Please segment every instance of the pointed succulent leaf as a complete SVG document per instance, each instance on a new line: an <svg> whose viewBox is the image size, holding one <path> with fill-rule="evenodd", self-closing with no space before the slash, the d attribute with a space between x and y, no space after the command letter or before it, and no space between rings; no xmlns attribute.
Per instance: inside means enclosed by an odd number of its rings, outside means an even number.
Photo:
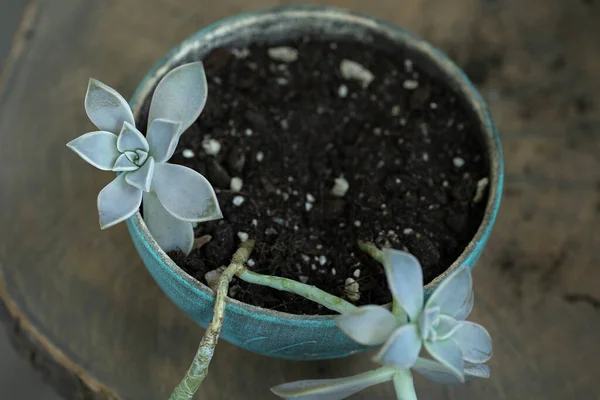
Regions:
<svg viewBox="0 0 600 400"><path fill-rule="evenodd" d="M424 296L423 287L423 279L421 266L418 260L414 256L409 253L391 249L387 249L383 251L384 253L384 266L390 290L393 296L408 315L412 323L415 321L423 308L423 300Z"/></svg>
<svg viewBox="0 0 600 400"><path fill-rule="evenodd" d="M125 178L127 183L138 189L142 190L145 192L149 192L151 186L155 165L154 159L151 157L140 167L135 171L127 173Z"/></svg>
<svg viewBox="0 0 600 400"><path fill-rule="evenodd" d="M206 76L202 62L192 62L194 63L185 64L172 70L163 77L157 86L154 92L151 103L148 120L150 124L156 119L163 119L181 122L180 130L183 132L196 120L202 111L205 105L207 97L207 87Z"/></svg>
<svg viewBox="0 0 600 400"><path fill-rule="evenodd" d="M125 220L132 216L139 209L142 198L142 192L130 185L125 180L125 174L121 174L104 188L99 194L97 200L97 204L98 208L100 225L101 229L105 229Z"/></svg>
<svg viewBox="0 0 600 400"><path fill-rule="evenodd" d="M432 357L443 365L462 382L464 382L464 368L462 356L460 348L452 339L445 339L447 340L431 341L424 341L425 347Z"/></svg>
<svg viewBox="0 0 600 400"><path fill-rule="evenodd" d="M466 267L461 267L454 271L438 285L427 302L427 307L439 306L442 314L448 315L452 317L456 317L456 315L463 314L470 300L472 291L472 279L470 270Z"/></svg>
<svg viewBox="0 0 600 400"><path fill-rule="evenodd" d="M418 358L418 359L413 367L413 370L423 376L435 382L442 384L458 384L463 382L448 368L436 361L423 358ZM488 366L484 364L472 364L465 362L464 367L464 380L467 381L477 378L489 378L490 374L490 370Z"/></svg>
<svg viewBox="0 0 600 400"><path fill-rule="evenodd" d="M103 131L96 131L87 133L67 143L67 147L71 149L83 159L97 168L106 171L111 170L119 155L116 144L117 142L117 136L109 132Z"/></svg>
<svg viewBox="0 0 600 400"><path fill-rule="evenodd" d="M142 165L145 163L148 158L148 152L147 152L143 150L139 149L135 151L135 152L137 156L137 164L141 166Z"/></svg>
<svg viewBox="0 0 600 400"><path fill-rule="evenodd" d="M101 130L110 132L115 134L119 133L124 123L127 122L133 125L135 123L133 114L126 100L115 90L99 81L94 79L90 79L85 99L85 110L92 123Z"/></svg>
<svg viewBox="0 0 600 400"><path fill-rule="evenodd" d="M474 303L474 292L472 289L471 292L468 298L462 307L455 313L454 318L457 320L462 321L466 319L472 311Z"/></svg>
<svg viewBox="0 0 600 400"><path fill-rule="evenodd" d="M335 318L336 324L345 334L358 343L365 345L381 345L390 337L397 325L396 319L390 311L380 306L369 305L356 308L350 313L341 315Z"/></svg>
<svg viewBox="0 0 600 400"><path fill-rule="evenodd" d="M434 323L438 318L440 310L439 307L428 308L424 309L418 319L419 328L421 336L424 340L428 339L430 332L433 327Z"/></svg>
<svg viewBox="0 0 600 400"><path fill-rule="evenodd" d="M222 214L213 188L207 180L197 172L187 167L164 163L166 164L156 164L154 174L153 183L153 187L161 203L166 210L178 219L193 222L204 222L222 218Z"/></svg>
<svg viewBox="0 0 600 400"><path fill-rule="evenodd" d="M123 153L117 159L114 164L113 171L134 171L136 170L140 167L134 163L131 159L130 155Z"/></svg>
<svg viewBox="0 0 600 400"><path fill-rule="evenodd" d="M117 142L117 146L118 150L122 152L129 151L135 152L138 148L147 152L149 150L149 146L147 141L143 134L136 129L135 126L127 122L125 122L120 132Z"/></svg>
<svg viewBox="0 0 600 400"><path fill-rule="evenodd" d="M163 251L168 252L180 249L186 255L190 253L193 247L194 235L192 223L178 219L165 210L154 193L145 193L143 195L143 202L144 220L151 234Z"/></svg>
<svg viewBox="0 0 600 400"><path fill-rule="evenodd" d="M491 337L485 328L478 324L468 321L460 322L460 325L451 337L461 349L463 359L468 362L478 364L487 362L491 358L493 353Z"/></svg>
<svg viewBox="0 0 600 400"><path fill-rule="evenodd" d="M452 337L456 331L460 326L462 322L460 322L453 318L446 315L441 315L438 319L438 323L435 328L436 336L436 340L444 340Z"/></svg>
<svg viewBox="0 0 600 400"><path fill-rule="evenodd" d="M152 121L148 130L147 138L150 147L150 151L157 163L163 163L167 161L171 158L175 151L177 144L182 132L181 127L181 123L159 118Z"/></svg>
<svg viewBox="0 0 600 400"><path fill-rule="evenodd" d="M386 370L379 369L350 377L334 379L310 380L306 380L288 383L271 388L273 393L282 398L292 400L341 400L358 392L376 384L391 380L394 372L392 369Z"/></svg>
<svg viewBox="0 0 600 400"><path fill-rule="evenodd" d="M440 363L436 361L423 358L418 358L418 359L412 369L416 372L432 381L442 384L458 384L463 382L452 371L452 370Z"/></svg>
<svg viewBox="0 0 600 400"><path fill-rule="evenodd" d="M415 324L408 324L402 326L396 330L373 358L375 362L385 365L392 365L404 368L409 368L413 365L417 358L422 345L422 341L419 335L418 329Z"/></svg>
<svg viewBox="0 0 600 400"><path fill-rule="evenodd" d="M488 365L484 364L473 364L466 361L464 366L465 370L465 379L468 380L474 378L490 378L490 369Z"/></svg>

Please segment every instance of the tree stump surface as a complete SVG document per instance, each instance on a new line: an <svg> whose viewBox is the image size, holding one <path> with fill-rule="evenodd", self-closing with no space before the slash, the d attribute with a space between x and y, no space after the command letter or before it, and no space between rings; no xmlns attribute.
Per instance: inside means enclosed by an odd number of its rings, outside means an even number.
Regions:
<svg viewBox="0 0 600 400"><path fill-rule="evenodd" d="M257 0L165 0L149 2L142 0L42 0L30 2L0 82L0 205L0 315L16 347L67 400L164 400L187 369L203 331L172 304L144 269L123 224L104 232L98 229L95 196L113 177L88 166L64 147L68 140L93 129L82 107L88 77L97 77L129 97L147 70L169 49L207 24L236 13L295 3L291 1ZM596 399L600 390L598 375L600 316L599 269L600 175L600 2L592 0L416 0L411 2L340 0L310 3L344 7L388 19L429 40L450 55L476 83L489 104L501 134L506 159L506 184L501 211L487 248L474 273L476 296L475 308L470 319L486 326L494 339L491 378L448 388L416 377L417 393L424 399ZM344 376L370 369L369 354L322 362L298 362L272 359L247 352L221 341L198 399L273 399L268 387L292 380ZM392 384L378 385L353 397L357 399L394 398Z"/></svg>

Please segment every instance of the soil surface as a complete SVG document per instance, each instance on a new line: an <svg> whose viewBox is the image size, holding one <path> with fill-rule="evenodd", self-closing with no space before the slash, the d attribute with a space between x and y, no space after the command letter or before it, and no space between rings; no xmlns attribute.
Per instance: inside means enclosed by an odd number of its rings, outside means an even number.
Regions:
<svg viewBox="0 0 600 400"><path fill-rule="evenodd" d="M410 251L421 261L426 284L442 272L458 257L473 236L482 220L488 189L478 194L478 184L483 187L488 171L480 134L470 111L445 83L429 76L403 52L392 54L356 43L300 41L280 44L293 49L277 49L259 44L246 49L214 51L204 59L209 85L208 104L196 123L183 134L172 162L198 170L214 185L225 219L196 226L196 236L210 235L212 240L186 257L180 252L169 253L176 263L205 284L205 273L228 263L240 240L247 236L258 241L247 267L257 272L297 279L353 301L356 305L388 303L391 299L382 267L358 250L357 239ZM328 314L332 312L298 296L234 280L229 295L243 302L285 312L301 314ZM346 60L354 61L369 72L345 75L341 64L352 67ZM337 178L350 184L344 196L331 194ZM147 126L143 112L138 126ZM206 154L220 147L217 155Z"/></svg>

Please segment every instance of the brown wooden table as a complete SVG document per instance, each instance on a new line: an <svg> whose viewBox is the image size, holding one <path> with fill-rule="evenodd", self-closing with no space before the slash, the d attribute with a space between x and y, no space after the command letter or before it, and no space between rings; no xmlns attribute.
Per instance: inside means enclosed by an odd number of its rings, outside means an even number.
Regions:
<svg viewBox="0 0 600 400"><path fill-rule="evenodd" d="M65 148L65 142L91 129L82 106L88 76L102 79L128 97L151 65L167 50L198 29L218 19L238 12L293 3L273 0L105 0L31 1L0 86L0 313L17 347L66 399L166 399L188 365L203 332L167 299L143 268L123 224L103 233L98 229L95 200L98 192L113 177L85 165ZM481 88L499 125L506 155L506 189L501 212L489 244L475 272L476 302L472 319L486 325L494 340L495 355L491 362L492 378L449 388L417 378L417 390L421 399L598 399L600 391L600 267L598 247L600 243L600 69L600 1L596 0L380 0L374 1L340 0L316 3L346 7L384 17L420 34L453 56ZM303 363L262 358L221 341L199 399L268 399L270 386L290 380L343 376L366 369L368 354L337 361ZM382 385L358 395L356 399L393 398L392 385Z"/></svg>

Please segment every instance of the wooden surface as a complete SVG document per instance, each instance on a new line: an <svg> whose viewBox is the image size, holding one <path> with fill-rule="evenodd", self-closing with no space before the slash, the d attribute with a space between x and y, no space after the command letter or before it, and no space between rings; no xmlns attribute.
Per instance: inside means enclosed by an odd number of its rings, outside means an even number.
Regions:
<svg viewBox="0 0 600 400"><path fill-rule="evenodd" d="M0 295L4 304L0 312L17 347L67 399L165 399L185 370L203 333L159 291L137 256L123 224L102 233L98 228L95 197L112 176L92 169L65 148L65 142L93 128L82 110L87 78L96 76L128 97L151 65L167 50L199 28L230 14L293 2L268 0L122 0L116 1L54 0L32 2L2 81L0 99ZM506 156L506 188L502 208L492 238L475 272L476 304L471 319L484 324L493 335L495 355L491 362L492 378L449 388L417 378L417 390L421 399L597 399L600 392L600 293L600 252L600 130L600 2L596 0L380 0L374 1L340 0L318 3L342 6L384 17L420 34L453 56L475 80L489 104L500 129ZM254 355L221 342L199 399L269 399L269 386L295 379L343 376L369 368L368 354L339 361L304 363L276 360ZM393 398L391 385L381 385L358 395L356 399Z"/></svg>

